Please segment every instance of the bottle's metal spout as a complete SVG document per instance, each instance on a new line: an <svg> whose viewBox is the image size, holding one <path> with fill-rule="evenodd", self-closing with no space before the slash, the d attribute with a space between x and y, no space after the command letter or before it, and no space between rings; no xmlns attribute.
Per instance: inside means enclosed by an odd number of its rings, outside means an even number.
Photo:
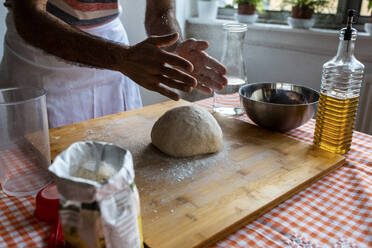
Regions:
<svg viewBox="0 0 372 248"><path fill-rule="evenodd" d="M354 18L356 11L352 9L350 9L349 11L348 9L348 14L347 25L344 37L344 40L351 40L352 38L353 30L352 26L353 24Z"/></svg>

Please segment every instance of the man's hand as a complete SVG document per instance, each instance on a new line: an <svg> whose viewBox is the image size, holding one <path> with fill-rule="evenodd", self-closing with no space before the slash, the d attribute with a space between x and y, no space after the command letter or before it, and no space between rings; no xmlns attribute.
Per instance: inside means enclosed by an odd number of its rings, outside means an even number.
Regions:
<svg viewBox="0 0 372 248"><path fill-rule="evenodd" d="M196 88L202 92L209 94L212 93L212 89L219 90L223 89L224 86L227 85L227 80L224 76L226 73L226 68L216 60L208 55L205 51L209 46L206 41L198 41L194 39L189 39L178 45L175 52L192 63L194 67L194 69L191 73L198 81Z"/></svg>
<svg viewBox="0 0 372 248"><path fill-rule="evenodd" d="M145 88L159 93L174 100L179 100L179 95L165 86L187 92L191 92L192 89L197 86L197 81L194 77L190 75L194 68L192 64L187 60L175 54L166 51L160 48L167 47L173 45L178 40L179 36L176 32L172 34L161 36L151 36L144 41L134 46L128 48L119 70L134 81Z"/></svg>

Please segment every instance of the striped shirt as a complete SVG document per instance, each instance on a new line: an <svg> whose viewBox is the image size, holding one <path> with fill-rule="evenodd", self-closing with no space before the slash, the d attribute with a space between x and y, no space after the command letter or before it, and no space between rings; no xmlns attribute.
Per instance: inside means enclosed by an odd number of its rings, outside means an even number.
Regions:
<svg viewBox="0 0 372 248"><path fill-rule="evenodd" d="M119 7L118 0L48 0L46 7L47 11L65 22L71 25L81 27L87 27L98 26L108 22L116 18L119 14ZM11 7L11 0L5 0L4 6Z"/></svg>

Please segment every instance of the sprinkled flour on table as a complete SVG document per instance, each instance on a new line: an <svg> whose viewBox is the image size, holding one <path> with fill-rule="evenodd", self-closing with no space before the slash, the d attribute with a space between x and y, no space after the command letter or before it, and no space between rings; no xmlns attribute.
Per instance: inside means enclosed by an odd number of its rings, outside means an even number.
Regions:
<svg viewBox="0 0 372 248"><path fill-rule="evenodd" d="M104 127L96 131L94 128L87 130L85 136L87 140L102 141L114 143L131 152L134 160L136 177L136 182L139 187L141 197L147 195L147 198L153 199L154 202L144 205L145 211L152 213L152 221L156 221L159 218L160 206L167 208L169 213L176 214L176 206L175 199L180 196L196 189L210 180L220 180L231 165L231 159L229 156L229 151L244 145L234 141L229 141L229 138L224 139L224 149L218 153L185 158L177 158L171 157L163 153L151 144L151 130L155 120L141 116L134 116L123 119L119 119L106 124ZM242 181L237 181L225 186L226 190L235 187ZM178 185L177 196L172 188L176 185ZM203 199L208 202L208 196ZM240 163L234 162L235 167ZM224 192L219 192L219 194L224 194Z"/></svg>
<svg viewBox="0 0 372 248"><path fill-rule="evenodd" d="M86 130L86 140L111 142L131 151L134 159L136 173L136 177L142 177L148 181L156 181L165 179L168 183L173 184L187 179L191 179L200 172L227 159L227 151L229 147L225 144L224 150L220 153L204 155L186 158L176 158L168 156L157 149L151 143L150 133L155 120L151 120L141 116L134 116L111 122L98 132L93 129ZM122 127L131 127L126 129Z"/></svg>

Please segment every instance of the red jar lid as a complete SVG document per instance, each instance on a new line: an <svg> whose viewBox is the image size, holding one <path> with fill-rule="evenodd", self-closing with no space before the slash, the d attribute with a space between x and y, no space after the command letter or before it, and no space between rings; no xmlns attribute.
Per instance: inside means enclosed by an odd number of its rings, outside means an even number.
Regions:
<svg viewBox="0 0 372 248"><path fill-rule="evenodd" d="M55 222L58 220L59 200L59 194L56 185L50 185L40 190L42 191L39 191L36 197L36 202L35 217L42 221L51 222Z"/></svg>

